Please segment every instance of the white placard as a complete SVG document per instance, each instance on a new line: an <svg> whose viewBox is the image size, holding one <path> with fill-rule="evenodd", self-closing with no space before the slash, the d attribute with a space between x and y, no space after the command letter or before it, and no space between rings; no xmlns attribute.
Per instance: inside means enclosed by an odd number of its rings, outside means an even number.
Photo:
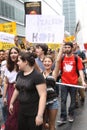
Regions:
<svg viewBox="0 0 87 130"><path fill-rule="evenodd" d="M7 33L3 32L0 32L0 42L4 42L14 44L14 35L12 34Z"/></svg>
<svg viewBox="0 0 87 130"><path fill-rule="evenodd" d="M64 16L52 15L53 16L49 15L26 15L26 37L27 41L31 42L32 43L61 43L63 42L64 34Z"/></svg>

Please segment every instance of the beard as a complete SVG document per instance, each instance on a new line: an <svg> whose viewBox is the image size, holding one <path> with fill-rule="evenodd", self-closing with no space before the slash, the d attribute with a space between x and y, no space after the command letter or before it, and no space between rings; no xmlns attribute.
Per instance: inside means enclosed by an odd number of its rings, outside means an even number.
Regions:
<svg viewBox="0 0 87 130"><path fill-rule="evenodd" d="M68 55L72 53L72 49L70 50L66 50L66 54L68 54Z"/></svg>

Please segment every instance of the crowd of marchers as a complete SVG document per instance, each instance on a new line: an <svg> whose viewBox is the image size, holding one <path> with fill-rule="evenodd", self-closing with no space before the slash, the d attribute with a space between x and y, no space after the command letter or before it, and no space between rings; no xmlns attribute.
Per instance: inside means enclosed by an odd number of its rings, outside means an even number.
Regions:
<svg viewBox="0 0 87 130"><path fill-rule="evenodd" d="M60 118L57 122L60 127L68 121L72 124L75 120L75 109L81 106L80 105L84 105L85 103L85 96L87 84L86 85L87 75L87 50L82 51L77 43L71 42L65 42L61 44L60 49L56 50L50 49L47 44L37 44L29 46L25 49L21 50L18 46L18 45L7 50L0 50L0 103L2 111L2 122L0 123L1 127L1 130L53 130L57 129L55 128L56 116L60 116ZM60 115L58 114L59 106L58 95L59 97L59 91L62 93L60 95L61 101L60 103L61 105ZM67 107L67 98L69 93L70 95L70 104L68 110ZM59 85L55 83L57 83L62 83ZM82 87L77 87L77 86L81 86Z"/></svg>

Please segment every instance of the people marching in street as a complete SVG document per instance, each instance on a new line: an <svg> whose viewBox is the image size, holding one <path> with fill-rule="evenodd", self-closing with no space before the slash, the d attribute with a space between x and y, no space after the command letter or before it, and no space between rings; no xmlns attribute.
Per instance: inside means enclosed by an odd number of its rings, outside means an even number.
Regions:
<svg viewBox="0 0 87 130"><path fill-rule="evenodd" d="M85 54L83 50L82 52L79 46L76 42L73 42L73 52L74 54L79 56L81 58L83 65L84 78L86 79L85 67L85 63L87 63L86 55ZM81 103L81 105L84 105L85 101L85 89L83 88L78 88L76 94L76 108L80 107L79 106L79 100ZM82 87L82 83L81 78L79 75L78 81L78 85L81 85Z"/></svg>
<svg viewBox="0 0 87 130"><path fill-rule="evenodd" d="M2 127L4 123L5 129L6 130L25 130L23 129L29 130L27 129L34 130L55 130L56 119L59 117L59 108L60 110L60 120L57 120L58 126L61 126L69 121L71 123L73 123L75 119L75 112L76 102L78 98L77 95L78 90L81 90L76 87L78 85L79 77L81 82L81 86L86 87L87 85L85 82L84 73L83 69L84 69L83 63L86 62L85 55L83 60L79 55L75 54L75 50L74 43L70 42L66 42L62 44L58 52L55 51L57 50L52 50L46 45L48 44L36 44L34 47L32 46L24 50L21 50L17 47L12 47L11 49L4 51L4 55L6 51L6 55L1 62L1 78L0 82L4 89L2 95L1 94L3 101L4 105L2 111L3 120ZM57 82L58 84L58 78L60 77L59 81L61 82L59 93L56 92L57 88L55 90L56 84ZM67 113L67 104L68 92L70 95L70 105ZM84 93L83 97L85 103L85 89L83 89ZM82 98L79 92L79 98L82 99ZM79 54L79 48L78 50L77 48L78 52ZM61 108L60 106L59 104L61 104ZM32 84L31 82L32 79ZM60 94L59 96L57 95ZM60 98L61 100L58 99Z"/></svg>
<svg viewBox="0 0 87 130"><path fill-rule="evenodd" d="M75 86L74 88L73 85L78 85L78 74L79 72L79 76L81 77L82 84L85 88L86 86L86 84L84 80L83 66L81 58L78 56L76 57L73 53L73 43L71 42L66 42L64 46L65 50L65 55L62 57L61 62L61 67L60 65L61 73L61 82L64 84L62 85L61 86L61 107L60 120L58 120L59 126L63 124L67 123L67 118L69 122L73 122L74 120L75 112L74 114L75 109L76 97L76 93L77 89ZM68 113L67 110L67 102L68 92L70 95L70 105L68 109ZM69 85L67 84L72 84L72 88L71 86L70 88ZM63 85L65 84L66 84L68 85ZM77 57L77 62L76 60ZM78 70L78 73L77 72Z"/></svg>

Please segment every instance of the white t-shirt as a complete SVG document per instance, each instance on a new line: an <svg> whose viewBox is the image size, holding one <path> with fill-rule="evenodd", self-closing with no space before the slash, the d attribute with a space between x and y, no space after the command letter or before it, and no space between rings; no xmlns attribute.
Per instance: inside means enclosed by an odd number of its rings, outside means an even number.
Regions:
<svg viewBox="0 0 87 130"><path fill-rule="evenodd" d="M14 69L11 73L6 67L5 71L5 75L7 78L9 83L14 83L16 79L17 73Z"/></svg>

